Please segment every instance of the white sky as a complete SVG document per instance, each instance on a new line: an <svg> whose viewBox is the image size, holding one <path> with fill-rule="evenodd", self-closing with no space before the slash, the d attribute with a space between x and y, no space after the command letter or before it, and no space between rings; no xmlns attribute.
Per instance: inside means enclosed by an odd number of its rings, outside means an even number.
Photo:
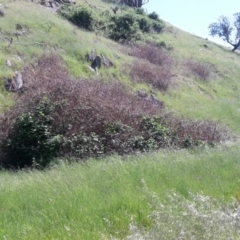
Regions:
<svg viewBox="0 0 240 240"><path fill-rule="evenodd" d="M199 36L225 45L230 46L217 38L218 37L213 38L209 36L209 32L208 27L211 23L216 22L221 15L223 15L231 17L235 12L240 12L240 7L238 8L236 7L240 6L240 1L234 0L228 0L230 1L222 0L151 0L143 7L149 12L157 12L160 16L160 18L183 30L188 32Z"/></svg>

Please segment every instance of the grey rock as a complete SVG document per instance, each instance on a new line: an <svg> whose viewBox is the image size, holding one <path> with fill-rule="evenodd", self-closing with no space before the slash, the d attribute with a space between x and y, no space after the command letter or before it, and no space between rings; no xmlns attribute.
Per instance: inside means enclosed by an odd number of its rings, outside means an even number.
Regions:
<svg viewBox="0 0 240 240"><path fill-rule="evenodd" d="M17 61L22 61L21 57L17 55L14 55L15 59L19 60Z"/></svg>
<svg viewBox="0 0 240 240"><path fill-rule="evenodd" d="M23 30L23 26L20 24L16 24L16 30L22 31Z"/></svg>
<svg viewBox="0 0 240 240"><path fill-rule="evenodd" d="M96 57L95 51L93 49L90 54L88 52L85 56L85 60L90 61L90 62L94 61L94 60Z"/></svg>
<svg viewBox="0 0 240 240"><path fill-rule="evenodd" d="M161 107L162 108L164 108L164 102L156 98L154 94L151 94L150 96L150 100L155 104Z"/></svg>
<svg viewBox="0 0 240 240"><path fill-rule="evenodd" d="M148 94L144 91L139 89L137 92L137 95L142 98L147 98L148 96Z"/></svg>
<svg viewBox="0 0 240 240"><path fill-rule="evenodd" d="M74 0L63 0L61 1L65 4L76 4L76 1Z"/></svg>
<svg viewBox="0 0 240 240"><path fill-rule="evenodd" d="M15 89L16 91L22 88L23 86L23 81L21 72L17 71L15 73Z"/></svg>
<svg viewBox="0 0 240 240"><path fill-rule="evenodd" d="M22 75L20 71L16 71L14 76L15 77L6 79L5 84L4 82L4 87L6 91L13 92L22 92L23 84L23 80Z"/></svg>
<svg viewBox="0 0 240 240"><path fill-rule="evenodd" d="M111 61L106 57L102 54L101 53L101 58L104 65L108 67L112 67L114 65L112 61Z"/></svg>
<svg viewBox="0 0 240 240"><path fill-rule="evenodd" d="M13 65L11 61L7 59L5 64L7 65L5 66L12 67Z"/></svg>
<svg viewBox="0 0 240 240"><path fill-rule="evenodd" d="M52 8L56 9L57 7L57 3L54 1L49 1L49 6Z"/></svg>
<svg viewBox="0 0 240 240"><path fill-rule="evenodd" d="M2 18L5 14L6 13L2 10L4 9L0 9L0 15Z"/></svg>

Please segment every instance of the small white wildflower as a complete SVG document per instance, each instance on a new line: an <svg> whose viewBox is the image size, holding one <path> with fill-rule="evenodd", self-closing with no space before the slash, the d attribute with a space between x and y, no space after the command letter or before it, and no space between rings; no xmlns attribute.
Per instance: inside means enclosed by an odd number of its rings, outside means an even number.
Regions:
<svg viewBox="0 0 240 240"><path fill-rule="evenodd" d="M71 230L68 226L64 225L64 227L66 231L70 231Z"/></svg>

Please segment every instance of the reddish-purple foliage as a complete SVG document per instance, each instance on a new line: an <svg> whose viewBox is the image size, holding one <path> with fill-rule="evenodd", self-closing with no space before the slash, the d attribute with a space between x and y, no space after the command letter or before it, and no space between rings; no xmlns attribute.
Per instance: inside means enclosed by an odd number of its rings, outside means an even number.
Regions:
<svg viewBox="0 0 240 240"><path fill-rule="evenodd" d="M166 91L172 83L173 77L174 76L173 71L173 60L169 53L165 50L161 48L151 45L147 44L136 47L131 50L132 55L138 58L138 60L135 60L130 67L130 73L131 77L134 81L147 83L160 90Z"/></svg>
<svg viewBox="0 0 240 240"><path fill-rule="evenodd" d="M53 109L50 113L52 135L54 136L59 134L69 141L74 140L74 136L89 136L93 133L101 138L98 144L106 143L104 152L117 152L121 153L132 152L134 148L135 139L140 139L142 144L150 139L147 138L155 135L155 128L148 130L142 128L143 118L147 116L153 118L156 116L160 117L157 123L154 119L153 124L160 124L169 130L157 130L156 140L160 134L161 141L165 141L161 135L161 131L168 137L166 144L161 142L156 144L160 147L165 146L170 142L172 146L185 147L196 145L201 141L209 143L219 142L226 139L227 131L217 123L209 121L195 121L178 118L172 114L168 114L163 111L163 107L151 100L139 97L133 94L120 83L116 81L112 81L105 83L99 80L92 80L76 79L70 76L65 67L64 61L58 55L44 55L31 64L26 66L22 72L24 83L23 93L16 95L16 102L11 110L0 116L0 142L7 138L18 116L29 111L39 104L44 98L52 103ZM134 66L136 67L135 76L150 79L150 83L157 87L165 89L169 86L168 72L162 72L163 67L157 66L148 62L142 61ZM118 125L123 129L114 134L114 140L106 131L108 126L111 128ZM82 144L76 141L73 147L62 147L62 154L70 153L77 144ZM123 145L131 139L133 139L130 145ZM156 82L158 75L161 82ZM131 131L125 130L129 128Z"/></svg>

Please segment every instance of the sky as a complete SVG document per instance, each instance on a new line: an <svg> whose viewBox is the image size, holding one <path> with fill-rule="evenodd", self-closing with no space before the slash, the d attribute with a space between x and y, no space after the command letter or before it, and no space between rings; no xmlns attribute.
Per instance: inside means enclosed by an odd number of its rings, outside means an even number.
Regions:
<svg viewBox="0 0 240 240"><path fill-rule="evenodd" d="M224 45L231 46L216 37L213 38L209 36L209 32L208 27L211 23L216 22L221 15L227 16L231 17L235 12L240 12L240 7L236 9L236 6L239 6L239 0L150 0L144 7L149 13L154 11L158 13L161 19L162 19L181 29L190 33L216 42Z"/></svg>

